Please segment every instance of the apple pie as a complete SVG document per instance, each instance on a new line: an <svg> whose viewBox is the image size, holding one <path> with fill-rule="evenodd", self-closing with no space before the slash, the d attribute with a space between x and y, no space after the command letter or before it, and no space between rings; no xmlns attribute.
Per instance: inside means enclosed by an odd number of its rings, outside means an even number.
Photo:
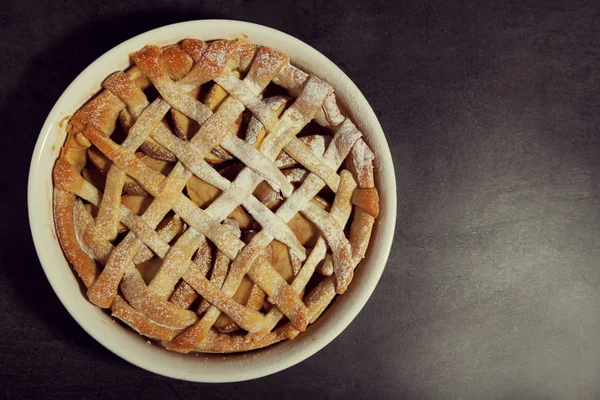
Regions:
<svg viewBox="0 0 600 400"><path fill-rule="evenodd" d="M319 317L338 294L343 294L351 283L354 272L368 248L373 226L379 212L379 199L373 176L374 154L353 122L339 110L333 88L326 82L294 66L286 55L243 39L204 42L193 38L165 47L149 45L130 55L133 64L125 71L113 73L102 83L102 90L89 100L68 120L66 140L53 171L54 192L53 207L56 231L63 251L86 288L87 299L139 333L176 352L230 353L258 349L298 335Z"/></svg>

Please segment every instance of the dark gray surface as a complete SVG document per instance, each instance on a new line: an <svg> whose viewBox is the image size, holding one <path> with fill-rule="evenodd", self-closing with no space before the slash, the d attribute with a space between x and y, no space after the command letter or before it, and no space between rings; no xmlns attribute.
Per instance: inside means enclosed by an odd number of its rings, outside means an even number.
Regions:
<svg viewBox="0 0 600 400"><path fill-rule="evenodd" d="M600 116L599 112L600 14L594 3L530 1L501 6L491 2L414 3L338 1L321 5L317 2L186 2L124 1L113 3L11 1L0 10L0 97L4 150L0 180L2 196L0 294L0 396L31 397L129 397L234 398L239 395L260 398L513 398L600 398ZM396 236L390 259L378 288L361 314L337 340L309 360L277 375L245 383L225 385L190 384L152 375L117 358L92 340L66 313L45 279L29 238L25 197L28 164L40 127L57 97L83 68L109 48L136 34L168 23L205 18L241 19L271 26L296 36L326 54L354 80L375 109L389 141L396 167L399 202Z"/></svg>

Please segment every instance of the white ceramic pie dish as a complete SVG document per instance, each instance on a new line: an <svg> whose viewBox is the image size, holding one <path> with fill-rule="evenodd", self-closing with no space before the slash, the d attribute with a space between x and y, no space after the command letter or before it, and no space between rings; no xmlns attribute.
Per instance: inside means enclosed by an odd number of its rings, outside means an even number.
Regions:
<svg viewBox="0 0 600 400"><path fill-rule="evenodd" d="M126 360L142 368L172 378L202 382L228 382L248 380L272 374L301 362L327 345L345 329L361 310L371 295L384 269L392 243L396 216L396 183L390 151L383 131L371 107L354 83L332 62L316 50L299 40L277 30L245 22L222 20L207 20L186 22L163 27L139 35L123 43L104 54L81 73L64 92L49 114L41 131L32 157L28 186L29 219L36 250L47 277L55 292L67 310L86 332L111 351ZM293 341L285 341L268 348L246 353L227 355L186 355L170 352L158 346L151 345L134 331L114 322L109 315L90 303L82 292L78 279L66 260L55 234L52 209L52 170L66 136L65 121L94 93L100 90L101 83L111 72L124 69L130 64L128 54L148 44L162 45L177 42L187 37L207 40L237 37L245 33L253 43L265 45L289 55L295 65L326 80L334 87L339 103L343 105L376 155L375 166L376 185L379 191L381 213L374 227L369 251L359 266L347 292L336 300L321 318Z"/></svg>

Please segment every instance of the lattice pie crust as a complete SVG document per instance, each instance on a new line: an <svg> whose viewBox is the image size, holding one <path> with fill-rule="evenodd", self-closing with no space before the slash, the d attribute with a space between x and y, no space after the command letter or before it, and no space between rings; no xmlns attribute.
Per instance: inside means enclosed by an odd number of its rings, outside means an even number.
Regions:
<svg viewBox="0 0 600 400"><path fill-rule="evenodd" d="M77 111L68 123L66 142L54 169L54 216L57 234L65 254L86 287L89 300L140 333L177 352L238 352L260 348L297 335L318 318L337 295L345 292L353 277L353 271L365 254L380 204L373 177L374 155L353 123L340 112L331 85L293 66L287 56L268 48L256 46L243 39L206 42L190 38L168 47L147 46L130 56L134 64L127 70L110 75L103 84L103 90Z"/></svg>

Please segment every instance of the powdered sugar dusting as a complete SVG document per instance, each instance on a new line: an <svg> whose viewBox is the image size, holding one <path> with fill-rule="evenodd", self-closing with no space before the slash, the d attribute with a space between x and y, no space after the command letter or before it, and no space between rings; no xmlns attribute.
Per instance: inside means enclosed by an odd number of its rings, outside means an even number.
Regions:
<svg viewBox="0 0 600 400"><path fill-rule="evenodd" d="M309 173L310 172L302 168L293 168L284 171L287 178L290 183L300 183L307 177Z"/></svg>
<svg viewBox="0 0 600 400"><path fill-rule="evenodd" d="M270 171L267 177L275 187L295 183L302 184L294 193L290 186L283 192L288 198L274 214L252 194L269 167L280 166L287 153L279 154L307 122L316 117L319 122L325 117L329 125L337 127L334 138L327 147L323 136L302 139L320 161L309 161L315 171L324 163L335 173L352 148L350 163L360 185L366 187L372 174L373 154L360 138L360 132L340 113L330 86L292 66L277 52L260 49L254 57L252 71L244 81L231 81L238 86L229 88L230 96L215 115L185 93L186 86L174 83L159 63L149 60L151 69L146 72L168 102L159 98L154 105L140 107L139 99L124 97L136 88L129 83L144 84L143 78L113 83L114 92L101 99L85 119L92 119L99 128L112 131L108 124L122 104L112 107L117 94L131 109L130 123L135 122L123 147L132 153L150 136L178 156L188 169L179 162L167 179L146 168L117 146L98 142L99 137L89 137L101 150L106 152L120 169L140 182L156 198L141 218L122 205L117 209L105 203L104 212L121 214L120 219L132 232L114 251L108 241L102 241L91 232L85 237L76 236L82 250L97 255L114 254L113 267L124 268L123 291L136 310L116 307L114 313L143 333L170 339L175 335L173 328L186 328L196 320L195 314L161 298L170 295L181 276L193 283L195 289L217 307L209 310L193 337L206 340L197 348L208 350L219 348L230 352L234 345L242 349L293 337L306 326L306 309L298 297L319 262L326 254L325 240L320 237L310 257L298 273L305 251L286 224L300 209L318 219L319 227L332 248L338 291L343 291L351 278L351 268L339 267L348 263L349 244L342 231L352 207L342 182L329 215L310 201L324 186L323 179L301 167L286 171L284 181L279 171ZM200 244L201 233L206 233L227 258L235 259L230 275L225 280L225 292L217 290L190 259ZM272 130L260 148L270 162L256 158L253 151L239 146L226 128L230 118L235 119L244 108L244 103ZM148 247L160 257L177 260L175 269L164 269L171 287L158 295L149 289L131 262L136 254L148 254ZM269 288L269 295L280 305L271 309L266 320L258 313L238 304L230 298L245 273L249 273L264 286ZM292 255L297 276L291 288L260 255L274 237L302 256L297 259ZM233 183L222 177L203 160L205 153L221 143L230 148L248 166ZM261 98L260 93L278 69L280 75L274 80L301 96L279 121L274 119L269 102L258 100L249 91ZM175 138L166 126L158 124L170 107L169 103L201 123L207 121L190 144ZM190 175L190 171L222 190L222 195L205 210L198 209L181 191ZM247 246L235 237L240 235L230 222L218 223L239 205L243 205L263 228ZM235 51L240 42L221 41L211 44L209 54L204 56L207 71L220 65L226 70L241 58ZM189 238L175 246L169 246L167 237L155 231L157 225L171 209L191 225L181 237ZM311 321L318 316L335 295L334 281L327 278L313 291L309 303ZM239 339L208 331L220 313L218 309L225 311L241 327L253 333ZM372 225L367 217L357 217L351 230L361 241L351 245L357 256L364 254ZM68 189L99 202L103 195L91 185L72 181ZM161 51L167 65L185 64L186 54L175 54L172 47ZM247 146L255 143L263 124L259 122L247 135ZM283 316L282 309L294 321L268 334ZM246 54L253 54L255 48L241 45ZM251 268L255 260L260 261L258 270ZM270 191L266 197L277 197L276 191ZM168 70L174 80L178 78L174 71ZM142 108L148 111L147 116L139 113ZM153 49L147 55L154 57Z"/></svg>
<svg viewBox="0 0 600 400"><path fill-rule="evenodd" d="M357 174L357 179L360 187L374 187L373 164L375 157L375 155L363 140L359 139L353 146L350 159L356 174Z"/></svg>

